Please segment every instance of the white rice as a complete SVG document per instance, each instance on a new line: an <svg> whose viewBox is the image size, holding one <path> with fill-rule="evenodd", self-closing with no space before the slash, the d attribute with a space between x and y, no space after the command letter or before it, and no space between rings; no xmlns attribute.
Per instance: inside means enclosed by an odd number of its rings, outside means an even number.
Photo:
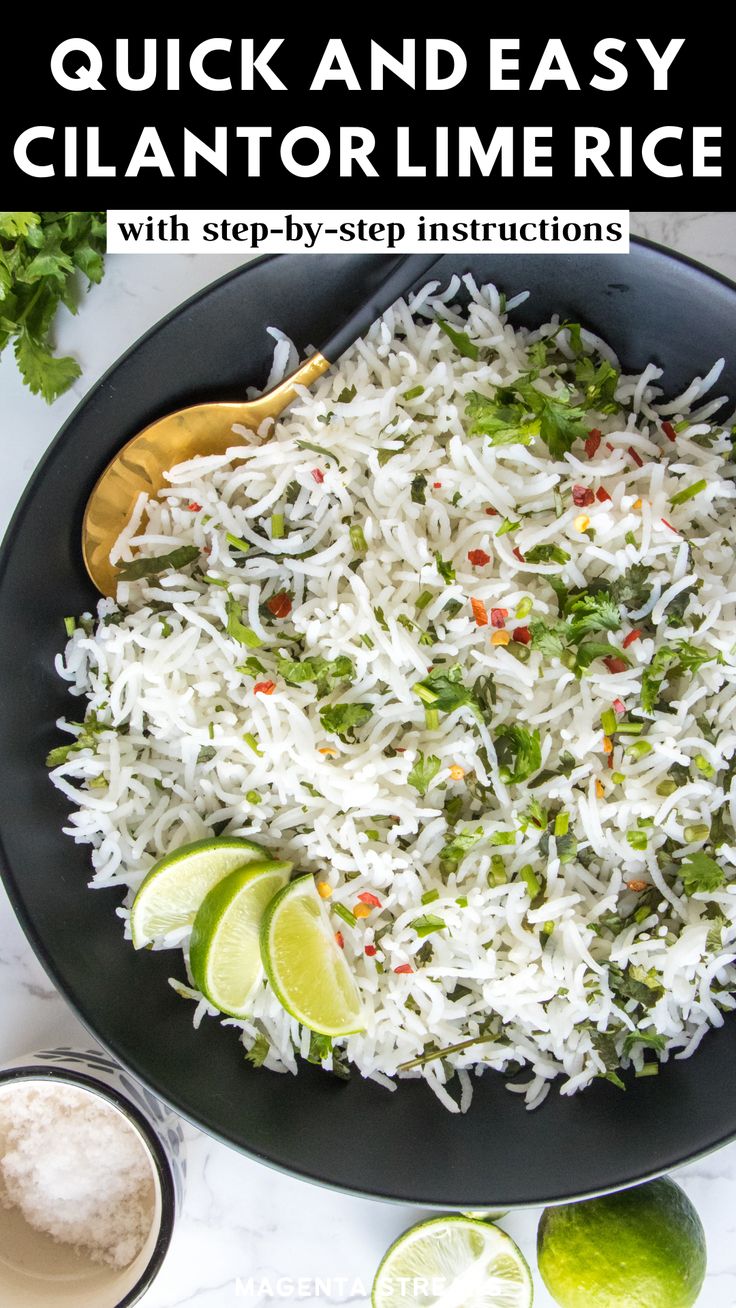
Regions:
<svg viewBox="0 0 736 1308"><path fill-rule="evenodd" d="M124 888L126 906L154 860L178 845L223 830L261 841L332 887L329 904L354 908L361 892L376 894L383 906L351 928L334 916L365 1005L366 1030L341 1042L358 1072L391 1087L402 1064L461 1042L480 1041L404 1073L425 1078L448 1109L466 1111L473 1087L464 1069L524 1072L508 1087L538 1105L557 1076L561 1093L572 1094L606 1071L598 1034L610 1030L622 1066L645 1061L641 1043L624 1053L624 1037L639 1025L667 1042L659 1058L688 1056L728 1008L736 975L736 847L732 830L717 852L727 884L688 898L663 846L674 841L678 859L704 845L687 841L683 829L729 811L723 784L736 744L732 712L736 595L732 518L735 494L730 436L700 418L670 443L657 418L660 369L619 380L620 414L590 418L605 434L596 456L588 460L580 443L556 462L542 442L497 446L466 434L465 394L507 383L529 369L527 346L559 326L555 319L531 334L508 323L498 292L465 278L469 316L447 307L461 290L457 278L444 293L433 282L414 297L421 316L402 300L276 423L265 423L258 439L237 430L228 455L193 460L170 471L168 489L136 515L116 546L117 558L156 555L188 542L208 552L203 566L228 589L181 572L119 586L118 603L101 601L96 621L72 635L57 671L110 729L54 769L51 777L75 807L67 832L92 848L93 886ZM639 619L645 631L627 650L632 667L614 675L599 658L582 678L534 648L524 663L475 623L468 598L509 610L508 629L558 615L549 574L581 587L600 575L611 582L637 561L647 564L652 585L650 600L607 638L614 646ZM659 646L680 637L706 645L721 657L680 682L668 710L647 714L651 753L639 760L623 753L623 737L608 768L600 717L617 697L636 710L643 672ZM289 686L274 671L277 650L291 657L348 655L355 668L354 682L326 702L369 703L373 714L351 743L324 731L313 685ZM498 695L491 721L479 725L468 709L441 716L439 730L428 731L414 684L441 661L461 665L465 684L491 673ZM269 1041L267 1068L293 1072L309 1041L263 983L249 1021L236 1024L248 1049L259 1035ZM553 772L565 750L574 768L531 789L500 778L493 738L504 722L540 731L543 768ZM452 833L443 804L454 795L467 799L470 773L496 792L458 822L458 830L514 831L513 847L479 843L449 874L438 855ZM562 863L552 835L545 857L539 829L525 817L532 801L568 811L579 854ZM612 989L608 963L641 967L665 992L645 1013ZM226 634L228 594L242 605L243 621L262 638L260 679L238 670L252 652ZM575 527L572 485L607 489L612 500L586 507L595 539ZM717 366L661 411L678 424L718 378ZM433 319L437 312L467 332L482 350L479 361L461 357ZM441 760L441 768L424 798L406 780L420 750ZM517 559L539 542L562 545L571 558L564 568ZM544 879L544 902L533 909L519 870L529 863ZM690 780L666 799L656 791L674 763L690 768ZM272 381L295 361L293 346L276 330ZM260 605L285 590L292 596L292 615L274 623ZM669 505L673 492L704 477L708 489L679 507ZM696 580L680 624L667 625L667 606ZM629 880L655 887L645 921L630 916L642 899ZM424 941L411 924L428 912L446 923ZM362 526L368 551L357 568L349 526ZM633 849L626 837L641 818L648 823L646 850ZM502 856L508 880L488 885L491 855ZM616 913L630 918L618 935L599 928L599 920ZM268 525L273 512L286 515L286 536L271 541ZM426 506L412 500L412 480L427 477ZM443 581L434 554L455 566L456 581ZM492 557L487 567L472 567L467 552L482 549ZM586 331L582 340L615 362L611 349ZM515 609L526 596L534 600L531 617L515 620ZM252 543L248 555L227 543L226 532ZM514 533L495 535L504 516L521 523ZM333 459L298 447L301 440L332 450ZM706 778L691 761L701 754L716 771ZM258 679L276 681L274 694L253 693ZM452 618L442 614L450 598L463 605ZM434 627L435 644L418 643L426 627ZM567 332L561 333L560 352L573 355ZM379 448L397 454L379 463Z"/></svg>

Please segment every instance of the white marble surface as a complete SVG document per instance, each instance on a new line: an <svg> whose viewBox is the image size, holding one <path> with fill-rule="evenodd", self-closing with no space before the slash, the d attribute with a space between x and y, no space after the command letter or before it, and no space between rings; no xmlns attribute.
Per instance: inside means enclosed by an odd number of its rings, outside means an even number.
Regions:
<svg viewBox="0 0 736 1308"><path fill-rule="evenodd" d="M364 1292L387 1245L421 1214L414 1210L339 1195L278 1174L188 1128L190 1171L186 1200L165 1267L144 1300L146 1308L227 1308L238 1303L253 1305L308 1299L317 1305L370 1302ZM123 256L111 257L104 283L91 294L77 320L64 313L59 325L58 345L78 355L85 372L72 391L49 409L20 385L9 350L0 365L0 524L3 529L37 461L67 415L95 380L139 335L176 304L242 260L227 256ZM0 1062L35 1048L87 1038L61 996L54 990L24 939L4 894L0 889ZM677 1173L695 1203L705 1224L709 1248L709 1273L699 1304L703 1308L736 1308L736 1143ZM632 215L632 229L685 252L736 279L736 213L643 213ZM502 1223L533 1263L537 1211L530 1210L505 1217ZM265 1282L265 1294L245 1295L249 1278ZM547 1308L553 1302L539 1283L535 1300L539 1308ZM315 1280L330 1278L329 1293L315 1293Z"/></svg>

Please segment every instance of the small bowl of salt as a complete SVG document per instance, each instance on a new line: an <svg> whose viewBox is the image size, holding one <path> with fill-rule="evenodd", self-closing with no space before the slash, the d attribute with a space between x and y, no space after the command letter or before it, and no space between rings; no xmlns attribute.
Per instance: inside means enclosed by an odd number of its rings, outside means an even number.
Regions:
<svg viewBox="0 0 736 1308"><path fill-rule="evenodd" d="M0 1072L0 1303L6 1308L128 1308L139 1300L159 1271L170 1242L181 1175L181 1128L168 1110L133 1081L104 1052L63 1049L33 1055Z"/></svg>

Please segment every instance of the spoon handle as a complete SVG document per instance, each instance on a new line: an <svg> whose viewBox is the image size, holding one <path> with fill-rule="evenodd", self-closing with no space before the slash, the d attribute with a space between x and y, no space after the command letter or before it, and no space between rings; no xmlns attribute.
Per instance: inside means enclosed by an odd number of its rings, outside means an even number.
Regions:
<svg viewBox="0 0 736 1308"><path fill-rule="evenodd" d="M430 254L418 254L406 256L394 262L388 274L373 292L341 325L320 348L321 355L331 363L335 362L404 292L427 273L441 256L436 253Z"/></svg>

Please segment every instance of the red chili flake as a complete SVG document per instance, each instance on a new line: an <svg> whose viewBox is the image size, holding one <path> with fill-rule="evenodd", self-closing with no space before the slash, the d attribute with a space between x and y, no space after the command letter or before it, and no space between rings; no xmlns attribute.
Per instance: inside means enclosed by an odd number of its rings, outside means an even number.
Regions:
<svg viewBox="0 0 736 1308"><path fill-rule="evenodd" d="M408 974L413 972L413 968L407 963L394 968L394 972L397 974Z"/></svg>
<svg viewBox="0 0 736 1308"><path fill-rule="evenodd" d="M196 502L192 501L187 506L188 511L196 512L201 511L202 505Z"/></svg>
<svg viewBox="0 0 736 1308"><path fill-rule="evenodd" d="M373 907L380 908L381 906L381 902L379 898L370 892L363 892L358 895L358 899L365 904Z"/></svg>
<svg viewBox="0 0 736 1308"><path fill-rule="evenodd" d="M630 456L639 467L643 467L643 460L637 451L631 446L629 446L627 451Z"/></svg>
<svg viewBox="0 0 736 1308"><path fill-rule="evenodd" d="M315 468L311 470L311 474L313 478L317 484L322 484L324 481L324 474L319 468Z"/></svg>
<svg viewBox="0 0 736 1308"><path fill-rule="evenodd" d="M609 502L612 500L611 495L601 486L596 492L596 498L600 503Z"/></svg>
<svg viewBox="0 0 736 1308"><path fill-rule="evenodd" d="M498 511L491 507L486 507L485 514L489 516L498 516Z"/></svg>
<svg viewBox="0 0 736 1308"><path fill-rule="evenodd" d="M620 698L616 698L613 702L612 706L617 715L622 715L626 713L626 707L624 703Z"/></svg>
<svg viewBox="0 0 736 1308"><path fill-rule="evenodd" d="M266 601L266 606L274 617L279 618L285 618L291 613L292 607L292 602L290 597L287 593L283 592L272 597Z"/></svg>
<svg viewBox="0 0 736 1308"><path fill-rule="evenodd" d="M638 640L641 635L641 629L634 629L623 639L622 645L624 649L628 648L634 641Z"/></svg>
<svg viewBox="0 0 736 1308"><path fill-rule="evenodd" d="M491 560L491 556L481 549L475 549L468 552L468 559L473 566L486 566Z"/></svg>
<svg viewBox="0 0 736 1308"><path fill-rule="evenodd" d="M662 429L667 438L674 443L678 437L672 424L668 421L664 421L662 424Z"/></svg>
<svg viewBox="0 0 736 1308"><path fill-rule="evenodd" d="M610 451L615 453L615 449L612 443L607 441L606 444L606 448Z"/></svg>
<svg viewBox="0 0 736 1308"><path fill-rule="evenodd" d="M364 946L364 951L367 956L372 957L377 953L377 947L372 944L368 944Z"/></svg>
<svg viewBox="0 0 736 1308"><path fill-rule="evenodd" d="M492 608L491 613L491 622L494 628L504 628L506 619L508 616L508 611L504 608Z"/></svg>
<svg viewBox="0 0 736 1308"><path fill-rule="evenodd" d="M610 769L612 769L614 765L613 760L613 750L606 757L606 766Z"/></svg>
<svg viewBox="0 0 736 1308"><path fill-rule="evenodd" d="M485 604L480 600L476 598L471 598L471 605L474 617L477 625L482 626L488 625L488 613Z"/></svg>
<svg viewBox="0 0 736 1308"><path fill-rule="evenodd" d="M664 526L666 527L675 534L679 536L680 534L668 521L663 518L661 520Z"/></svg>
<svg viewBox="0 0 736 1308"><path fill-rule="evenodd" d="M514 641L526 645L531 642L531 633L529 628L525 626L519 626L512 633L512 637Z"/></svg>
<svg viewBox="0 0 736 1308"><path fill-rule="evenodd" d="M623 659L611 656L602 659L612 674L618 674L627 670L628 664Z"/></svg>
<svg viewBox="0 0 736 1308"><path fill-rule="evenodd" d="M341 949L344 949L344 938L342 932L338 930L334 934L336 942Z"/></svg>
<svg viewBox="0 0 736 1308"><path fill-rule="evenodd" d="M405 747L393 747L395 748L395 752L399 754L402 754L407 751Z"/></svg>
<svg viewBox="0 0 736 1308"><path fill-rule="evenodd" d="M276 683L271 680L254 683L253 693L262 693L268 695L273 694L276 688Z"/></svg>
<svg viewBox="0 0 736 1308"><path fill-rule="evenodd" d="M518 547L514 547L512 552L519 562L524 563L525 559L521 551Z"/></svg>
<svg viewBox="0 0 736 1308"><path fill-rule="evenodd" d="M442 483L438 481L434 482L433 483L433 488L436 489L440 489L442 485Z"/></svg>
<svg viewBox="0 0 736 1308"><path fill-rule="evenodd" d="M585 450L588 458L592 459L596 453L601 443L602 437L601 430L593 428L590 432L585 441Z"/></svg>
<svg viewBox="0 0 736 1308"><path fill-rule="evenodd" d="M594 503L595 495L593 490L578 484L575 484L572 489L572 497L574 505L580 507L586 507Z"/></svg>

